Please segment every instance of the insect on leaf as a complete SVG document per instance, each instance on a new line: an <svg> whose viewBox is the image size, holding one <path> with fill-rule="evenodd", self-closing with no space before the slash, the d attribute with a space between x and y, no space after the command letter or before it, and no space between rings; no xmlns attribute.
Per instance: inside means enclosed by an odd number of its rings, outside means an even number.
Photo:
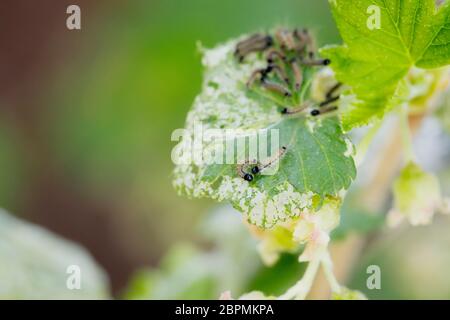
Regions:
<svg viewBox="0 0 450 320"><path fill-rule="evenodd" d="M237 160L240 154L249 152L249 144L242 149L237 148L231 162L198 163L194 162L178 164L174 173L174 185L180 192L192 197L206 197L221 201L227 201L244 214L249 222L260 227L269 228L279 222L299 215L302 210L311 209L326 197L337 197L341 191L349 187L356 174L353 158L354 147L342 132L339 119L332 115L325 117L313 117L308 114L292 116L283 115L280 111L283 107L291 107L297 97L287 98L279 98L259 89L248 89L246 84L253 70L263 67L266 62L260 54L253 54L247 57L243 63L239 63L233 55L238 40L234 40L210 50L203 49L203 63L205 70L202 92L197 96L187 118L186 127L187 131L179 145L180 154L195 157L224 145L221 140L205 142L202 146L196 142L195 128L200 126L204 132L210 129L244 131L241 135L233 135L224 141L238 145L237 140L241 137L249 138L253 135L269 137L267 148L276 150L267 157L278 169L269 174L256 175L250 183L239 176ZM314 68L304 68L305 83L314 75ZM277 132L277 149L272 148L271 132ZM305 93L304 98L309 99L309 93Z"/></svg>

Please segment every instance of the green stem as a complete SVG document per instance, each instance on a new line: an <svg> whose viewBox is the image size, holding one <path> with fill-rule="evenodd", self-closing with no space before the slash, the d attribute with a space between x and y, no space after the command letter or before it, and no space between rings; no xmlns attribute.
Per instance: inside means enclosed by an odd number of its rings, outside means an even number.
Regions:
<svg viewBox="0 0 450 320"><path fill-rule="evenodd" d="M338 282L333 272L333 264L328 249L322 258L322 265L325 276L329 284L332 291L332 292L336 293L340 293L341 291L341 287Z"/></svg>
<svg viewBox="0 0 450 320"><path fill-rule="evenodd" d="M373 125L367 132L366 134L361 140L356 148L356 152L355 163L357 167L359 167L363 161L367 153L369 147L380 128L382 124L382 121L379 121Z"/></svg>
<svg viewBox="0 0 450 320"><path fill-rule="evenodd" d="M309 292L311 288L321 262L321 255L317 254L315 258L311 261L309 263L305 272L300 280L284 294L278 297L279 300L288 300L293 299L300 300L304 300Z"/></svg>
<svg viewBox="0 0 450 320"><path fill-rule="evenodd" d="M305 272L300 280L285 293L277 298L280 300L289 300L291 299L304 300L311 289L312 286L320 265L322 265L325 276L330 286L333 293L341 293L341 287L338 282L333 272L333 264L329 252L327 248L323 248L320 252L317 252L314 259L310 261Z"/></svg>
<svg viewBox="0 0 450 320"><path fill-rule="evenodd" d="M413 146L409 124L408 110L406 104L404 104L401 109L400 114L400 125L402 137L403 146L405 155L405 161L408 162L415 162L416 157L415 156Z"/></svg>

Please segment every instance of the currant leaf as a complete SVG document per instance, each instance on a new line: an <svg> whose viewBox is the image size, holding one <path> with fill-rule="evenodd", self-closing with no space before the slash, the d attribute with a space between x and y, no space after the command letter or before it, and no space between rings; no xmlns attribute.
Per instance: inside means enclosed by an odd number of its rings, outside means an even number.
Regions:
<svg viewBox="0 0 450 320"><path fill-rule="evenodd" d="M109 299L109 285L106 274L85 249L76 244L66 240L57 235L46 230L39 226L29 223L14 216L0 208L0 258L1 262L0 273L1 282L0 299ZM79 287L76 286L79 280Z"/></svg>
<svg viewBox="0 0 450 320"><path fill-rule="evenodd" d="M178 164L174 173L174 185L180 192L193 197L206 197L221 201L228 201L246 216L249 222L263 228L269 228L277 223L299 215L302 210L311 209L326 197L338 197L341 191L347 189L356 175L356 171L353 159L354 147L342 132L339 119L333 116L315 118L308 115L285 116L279 111L289 103L259 90L247 89L246 84L253 70L262 67L265 62L259 54L247 57L245 63L238 63L232 53L238 41L234 40L210 50L204 50L203 63L205 70L202 92L197 96L187 118L186 128L189 133L185 135L179 145L181 155L195 146L194 128L201 123L202 130L213 129L256 129L260 132L271 132L274 128L279 134L279 147L285 147L286 151L275 160L279 170L270 175L255 175L254 181L248 182L239 175L237 161L227 164L216 164L194 163ZM214 150L218 144L212 141L204 149ZM194 157L199 155L203 150L193 148ZM304 77L308 77L308 70L304 70ZM247 145L239 152L247 152ZM268 149L272 146L269 138ZM309 93L304 95L309 98ZM234 160L238 157L236 153Z"/></svg>
<svg viewBox="0 0 450 320"><path fill-rule="evenodd" d="M364 125L374 118L383 116L386 111L393 107L391 103L392 99L396 94L400 83L412 67L429 69L441 67L450 64L450 5L448 1L436 8L435 0L330 0L332 11L339 30L344 41L344 45L323 48L320 53L332 61L331 66L335 72L337 79L351 86L357 98L356 102L344 112L342 116L343 126L346 131L359 126ZM369 17L368 8L374 6L379 8L380 18L380 28L369 28L367 24Z"/></svg>

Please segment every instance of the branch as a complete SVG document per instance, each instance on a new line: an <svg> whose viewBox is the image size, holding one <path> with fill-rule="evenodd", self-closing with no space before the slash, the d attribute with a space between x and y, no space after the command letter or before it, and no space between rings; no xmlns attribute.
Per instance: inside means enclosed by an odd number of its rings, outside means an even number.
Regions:
<svg viewBox="0 0 450 320"><path fill-rule="evenodd" d="M379 161L374 170L373 179L367 186L361 197L361 201L370 211L381 212L387 201L391 190L391 183L403 161L403 149L398 147L402 144L402 130L397 126L392 129L389 142L380 153ZM336 279L340 283L346 283L368 240L366 236L362 235L350 235L344 240L330 245L330 252L333 260ZM308 297L311 299L326 299L330 297L330 292L327 288L328 281L323 273L319 273ZM427 114L423 113L422 114L409 116L409 126L412 137L416 134Z"/></svg>

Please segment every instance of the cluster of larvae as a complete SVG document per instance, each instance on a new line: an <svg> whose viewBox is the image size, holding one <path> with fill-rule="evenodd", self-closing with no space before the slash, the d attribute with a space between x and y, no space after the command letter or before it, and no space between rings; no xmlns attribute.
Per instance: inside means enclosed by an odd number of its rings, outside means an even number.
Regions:
<svg viewBox="0 0 450 320"><path fill-rule="evenodd" d="M298 30L278 29L273 35L257 33L240 42L236 46L234 54L240 63L244 63L245 57L252 53L260 53L264 55L267 65L263 68L254 70L247 81L247 88L251 89L254 85L258 85L264 89L286 98L292 97L294 93L298 93L302 90L303 82L303 68L326 66L332 62L328 59L318 59L314 42L310 32L306 29ZM335 103L339 100L341 83L337 83L325 93L325 100L318 103L308 101L292 107L283 107L280 111L283 115L290 116L308 113L314 117L336 111L338 107ZM255 177L275 162L280 160L286 153L288 147L284 146L273 156L264 162L248 161L237 166L237 172L240 177L249 182L253 181Z"/></svg>

